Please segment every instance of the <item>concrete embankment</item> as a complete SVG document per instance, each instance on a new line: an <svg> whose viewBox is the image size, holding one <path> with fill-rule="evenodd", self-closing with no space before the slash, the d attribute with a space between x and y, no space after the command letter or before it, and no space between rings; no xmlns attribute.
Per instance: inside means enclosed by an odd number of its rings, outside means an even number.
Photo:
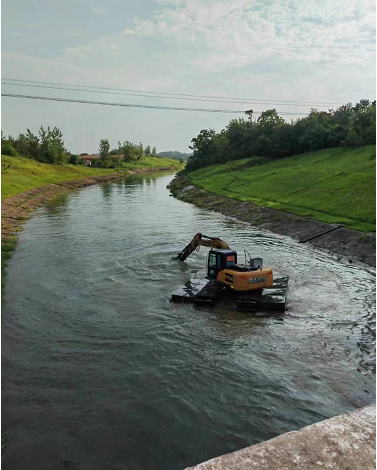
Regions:
<svg viewBox="0 0 377 470"><path fill-rule="evenodd" d="M192 185L185 176L180 175L173 180L169 187L173 195L183 201L192 203L202 208L210 209L262 228L300 240L311 239L308 243L317 248L327 250L341 258L345 256L349 262L357 261L376 266L376 238L375 233L364 233L344 228L338 228L333 225L264 207L258 206L250 202L243 202L214 194L198 188ZM324 234L313 238L311 237L323 233Z"/></svg>
<svg viewBox="0 0 377 470"><path fill-rule="evenodd" d="M374 470L376 466L376 409L375 404L367 407L308 426L300 430L287 433L262 443L254 445L238 451L215 458L190 468L194 470L242 470L246 469L261 470L317 470L321 468L336 470Z"/></svg>

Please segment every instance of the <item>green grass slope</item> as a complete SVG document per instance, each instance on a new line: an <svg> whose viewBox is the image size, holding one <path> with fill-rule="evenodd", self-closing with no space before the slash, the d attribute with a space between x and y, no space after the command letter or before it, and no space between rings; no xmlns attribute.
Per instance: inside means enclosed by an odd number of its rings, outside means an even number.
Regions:
<svg viewBox="0 0 377 470"><path fill-rule="evenodd" d="M61 166L39 163L34 160L20 156L12 157L3 155L1 158L1 167L2 171L1 180L1 198L4 199L32 188L43 186L53 183L113 173L117 170L111 169L94 168L78 165L79 166L71 165ZM133 170L147 168L174 167L178 169L183 168L176 160L164 158L146 157L136 162L125 164L122 169L127 170Z"/></svg>
<svg viewBox="0 0 377 470"><path fill-rule="evenodd" d="M328 223L341 223L352 229L367 231L375 231L376 171L376 147L371 145L357 148L332 148L277 160L257 157L230 162L224 165L215 165L197 170L188 174L190 181L195 185L216 194L243 201L249 201L259 205L303 216Z"/></svg>

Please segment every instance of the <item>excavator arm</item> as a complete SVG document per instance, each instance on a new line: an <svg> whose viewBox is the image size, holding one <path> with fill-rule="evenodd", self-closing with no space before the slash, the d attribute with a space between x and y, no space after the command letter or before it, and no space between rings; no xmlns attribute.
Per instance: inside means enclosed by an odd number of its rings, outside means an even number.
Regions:
<svg viewBox="0 0 377 470"><path fill-rule="evenodd" d="M210 248L221 249L229 249L228 244L222 240L218 238L209 237L198 232L193 238L189 244L179 253L176 259L182 261L186 260L189 255L199 246L205 246Z"/></svg>

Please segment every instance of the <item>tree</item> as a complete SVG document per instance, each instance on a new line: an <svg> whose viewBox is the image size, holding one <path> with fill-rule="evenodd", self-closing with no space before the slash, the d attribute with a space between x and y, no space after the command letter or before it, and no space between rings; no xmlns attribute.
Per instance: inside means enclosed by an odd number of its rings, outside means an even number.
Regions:
<svg viewBox="0 0 377 470"><path fill-rule="evenodd" d="M212 157L216 154L216 146L214 142L214 137L216 134L215 130L210 129L208 130L201 130L198 136L191 140L192 144L193 145L188 147L193 150L193 156L188 159L187 170L190 171L197 168L210 164L214 161Z"/></svg>
<svg viewBox="0 0 377 470"><path fill-rule="evenodd" d="M128 141L125 141L123 144L122 148L124 156L124 161L126 162L130 162L135 159L134 144Z"/></svg>
<svg viewBox="0 0 377 470"><path fill-rule="evenodd" d="M186 169L190 171L204 166L257 155L277 158L281 158L305 152L324 148L348 145L354 146L372 144L376 143L376 101L362 100L355 105L348 103L334 110L322 111L313 108L308 116L296 120L289 123L280 117L275 109L270 109L262 112L257 120L253 122L253 110L245 111L247 118L232 119L223 131L216 133L213 129L203 130L191 141L192 145L193 155L188 158Z"/></svg>
<svg viewBox="0 0 377 470"><path fill-rule="evenodd" d="M253 124L251 120L245 121L243 117L238 119L232 119L226 128L226 132L229 144L228 155L227 160L232 160L242 158L248 150L246 149L248 141L250 141L250 132L252 128Z"/></svg>
<svg viewBox="0 0 377 470"><path fill-rule="evenodd" d="M15 148L9 143L5 140L1 142L1 153L2 155L13 156L11 157L17 156L17 152Z"/></svg>
<svg viewBox="0 0 377 470"><path fill-rule="evenodd" d="M67 152L65 148L64 143L62 132L56 127L51 130L49 126L46 131L42 125L39 131L39 141L38 160L45 163L60 164L65 164L67 161Z"/></svg>
<svg viewBox="0 0 377 470"><path fill-rule="evenodd" d="M53 164L63 165L67 163L67 152L64 146L63 133L55 126L51 132L49 127L48 129L49 147L50 152L52 156L52 160Z"/></svg>
<svg viewBox="0 0 377 470"><path fill-rule="evenodd" d="M30 129L27 129L27 132L25 136L26 142L26 144L28 148L28 155L37 160L38 160L39 152L39 138L30 131Z"/></svg>
<svg viewBox="0 0 377 470"><path fill-rule="evenodd" d="M121 160L122 160L122 155L123 151L122 146L120 141L118 141L117 157Z"/></svg>
<svg viewBox="0 0 377 470"><path fill-rule="evenodd" d="M248 116L248 120L251 121L252 121L253 115L253 110L247 110L246 112L245 110L245 114Z"/></svg>
<svg viewBox="0 0 377 470"><path fill-rule="evenodd" d="M262 112L259 117L258 116L257 122L259 126L266 130L269 130L275 126L281 125L285 122L284 119L279 116L275 108L270 110L267 110Z"/></svg>
<svg viewBox="0 0 377 470"><path fill-rule="evenodd" d="M121 167L122 163L122 161L120 157L118 156L116 156L111 159L112 160L111 164L112 162L112 167L116 168Z"/></svg>
<svg viewBox="0 0 377 470"><path fill-rule="evenodd" d="M42 125L40 129L39 129L40 149L40 151L38 160L44 163L53 163L52 160L52 156L50 155L49 142L49 127L47 132Z"/></svg>
<svg viewBox="0 0 377 470"><path fill-rule="evenodd" d="M158 156L157 155L157 152L156 147L153 147L151 155L154 157Z"/></svg>
<svg viewBox="0 0 377 470"><path fill-rule="evenodd" d="M17 138L15 142L15 147L18 152L19 153L24 156L29 156L28 148L28 144L27 139L25 135L20 133Z"/></svg>
<svg viewBox="0 0 377 470"><path fill-rule="evenodd" d="M110 151L110 144L108 140L106 139L101 139L99 145L99 152L101 156L100 160L101 160L103 167L107 168L109 167L111 162Z"/></svg>
<svg viewBox="0 0 377 470"><path fill-rule="evenodd" d="M149 156L151 153L151 148L149 145L145 147L144 152L146 156Z"/></svg>
<svg viewBox="0 0 377 470"><path fill-rule="evenodd" d="M370 103L369 100L362 100L354 106L354 116L352 128L358 137L357 142L358 145L363 145L372 144L376 142L376 102Z"/></svg>
<svg viewBox="0 0 377 470"><path fill-rule="evenodd" d="M130 162L135 160L139 160L141 159L143 155L143 151L142 144L137 145L132 143L133 142L125 141L123 144L122 149L124 157L123 158L125 162Z"/></svg>
<svg viewBox="0 0 377 470"><path fill-rule="evenodd" d="M69 164L77 165L79 164L79 160L80 160L78 155L72 154L71 154L68 161Z"/></svg>

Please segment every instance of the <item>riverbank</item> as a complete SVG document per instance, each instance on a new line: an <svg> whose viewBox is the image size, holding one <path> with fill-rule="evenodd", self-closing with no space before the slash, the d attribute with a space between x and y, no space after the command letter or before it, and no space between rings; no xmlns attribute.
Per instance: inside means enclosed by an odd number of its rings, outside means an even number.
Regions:
<svg viewBox="0 0 377 470"><path fill-rule="evenodd" d="M334 147L284 158L276 158L256 156L203 167L189 172L187 176L192 184L211 193L244 202L251 202L257 205L330 224L341 224L350 229L365 232L376 232L375 184L376 176L376 145L369 145L360 147Z"/></svg>
<svg viewBox="0 0 377 470"><path fill-rule="evenodd" d="M96 184L108 182L127 176L145 173L165 171L173 171L177 169L175 166L153 168L149 167L101 175L94 176L89 176L85 178L56 182L44 186L31 188L25 191L2 200L1 207L1 260L2 286L4 278L4 271L17 243L17 234L23 224L39 206L52 199L58 195L66 193L72 190L82 188Z"/></svg>
<svg viewBox="0 0 377 470"><path fill-rule="evenodd" d="M81 165L54 165L38 162L32 159L21 156L10 157L2 154L1 165L2 172L1 179L2 185L1 190L2 196L2 200L29 190L52 184L118 173L132 174L136 171L162 171L167 168L179 171L183 166L178 162L172 159L153 157L144 157L137 161L124 163L118 169L97 168Z"/></svg>
<svg viewBox="0 0 377 470"><path fill-rule="evenodd" d="M376 463L376 434L375 430L376 422L376 409L375 404L367 407L308 426L298 431L289 432L262 443L254 445L238 451L218 457L190 468L194 470L240 470L253 468L255 470L312 470L320 468L335 468L339 470L374 470Z"/></svg>
<svg viewBox="0 0 377 470"><path fill-rule="evenodd" d="M282 235L287 235L299 240L303 240L337 227L333 224L322 222L269 208L256 205L251 202L244 202L218 195L192 185L186 175L179 175L170 183L169 188L173 196L180 200L194 204L199 207L216 211L223 214ZM336 255L340 259L345 257L350 262L358 261L374 266L376 265L375 253L376 247L376 237L375 232L365 233L345 228L340 228L307 242L315 247L328 251Z"/></svg>

